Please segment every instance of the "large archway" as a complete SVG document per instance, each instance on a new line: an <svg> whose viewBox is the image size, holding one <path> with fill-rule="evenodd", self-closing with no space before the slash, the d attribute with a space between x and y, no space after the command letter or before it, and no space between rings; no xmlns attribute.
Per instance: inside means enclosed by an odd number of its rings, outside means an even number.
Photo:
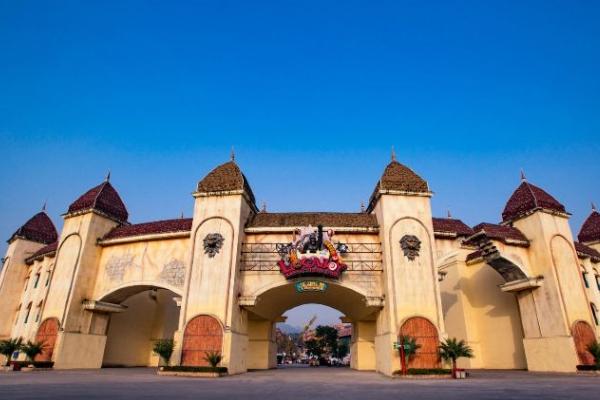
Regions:
<svg viewBox="0 0 600 400"><path fill-rule="evenodd" d="M119 289L103 297L100 301L123 306L123 311L111 314L107 332L107 339L102 366L108 367L158 366L160 360L152 351L155 341L161 339L172 339L174 333L178 327L180 295L168 289L147 285L137 285Z"/></svg>
<svg viewBox="0 0 600 400"><path fill-rule="evenodd" d="M287 311L296 307L309 304L317 304L327 306L339 311L343 316L340 322L352 323L352 333L349 342L351 355L351 368L366 370L376 370L375 359L375 346L376 320L382 306L381 299L369 298L359 290L341 282L319 278L315 279L309 277L284 282L265 288L258 292L253 302L244 306L247 312L249 344L248 359L248 369L261 369L272 368L276 366L275 324L285 320L283 316Z"/></svg>

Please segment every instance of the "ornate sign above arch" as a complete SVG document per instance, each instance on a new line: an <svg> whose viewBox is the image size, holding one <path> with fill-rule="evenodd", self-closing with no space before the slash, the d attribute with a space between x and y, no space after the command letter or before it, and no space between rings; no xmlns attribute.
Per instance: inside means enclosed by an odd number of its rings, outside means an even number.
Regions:
<svg viewBox="0 0 600 400"><path fill-rule="evenodd" d="M294 278L300 276L324 276L335 279L339 278L342 272L346 270L347 266L343 261L339 254L347 251L347 246L341 242L334 246L332 238L334 234L333 230L323 231L323 226L319 225L316 229L309 225L308 227L301 228L294 233L293 241L287 244L281 243L277 245L277 250L281 258L278 264L283 275L288 279Z"/></svg>

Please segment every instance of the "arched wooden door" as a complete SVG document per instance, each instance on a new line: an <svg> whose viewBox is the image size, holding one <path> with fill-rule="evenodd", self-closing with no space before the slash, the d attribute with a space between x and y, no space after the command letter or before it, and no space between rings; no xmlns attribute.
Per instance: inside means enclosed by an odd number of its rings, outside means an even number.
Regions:
<svg viewBox="0 0 600 400"><path fill-rule="evenodd" d="M436 328L431 322L424 318L420 317L412 317L405 321L400 330L400 335L407 335L415 338L417 343L421 346L417 351L415 356L410 359L408 365L409 368L438 368L440 365L438 350L439 342L439 336Z"/></svg>
<svg viewBox="0 0 600 400"><path fill-rule="evenodd" d="M204 315L195 317L189 321L185 329L184 333L181 364L187 366L205 366L209 365L205 358L207 352L222 352L223 330L218 320L210 316Z"/></svg>
<svg viewBox="0 0 600 400"><path fill-rule="evenodd" d="M43 321L39 327L35 339L36 342L43 342L44 345L42 353L36 357L36 361L51 361L59 328L59 323L58 319L54 318L50 318Z"/></svg>
<svg viewBox="0 0 600 400"><path fill-rule="evenodd" d="M588 345L592 343L596 340L595 333L593 329L587 322L583 321L577 321L573 326L572 330L572 334L575 344L576 349L579 359L580 363L586 365L594 365L594 358L591 353L587 349Z"/></svg>

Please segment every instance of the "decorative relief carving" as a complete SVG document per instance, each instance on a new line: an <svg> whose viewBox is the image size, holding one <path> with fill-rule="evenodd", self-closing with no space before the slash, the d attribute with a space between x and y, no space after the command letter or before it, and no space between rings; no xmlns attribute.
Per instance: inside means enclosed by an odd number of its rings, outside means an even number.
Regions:
<svg viewBox="0 0 600 400"><path fill-rule="evenodd" d="M134 263L135 256L132 254L124 254L119 256L115 255L111 256L107 263L105 268L105 272L111 282L122 282L125 275L128 269L132 268L140 267Z"/></svg>
<svg viewBox="0 0 600 400"><path fill-rule="evenodd" d="M408 258L410 261L414 261L419 255L420 250L421 246L421 242L416 236L412 235L405 235L401 238L400 243L401 247L404 253L404 256Z"/></svg>
<svg viewBox="0 0 600 400"><path fill-rule="evenodd" d="M219 253L224 241L224 237L219 233L209 233L203 240L204 250L205 254L212 258Z"/></svg>
<svg viewBox="0 0 600 400"><path fill-rule="evenodd" d="M184 283L186 266L182 260L174 259L164 265L158 279L169 284L176 287L182 287Z"/></svg>

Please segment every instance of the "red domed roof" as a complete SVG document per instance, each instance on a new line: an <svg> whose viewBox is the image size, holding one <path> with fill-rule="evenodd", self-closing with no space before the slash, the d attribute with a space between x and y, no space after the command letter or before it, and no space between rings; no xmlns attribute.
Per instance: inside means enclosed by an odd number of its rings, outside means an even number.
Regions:
<svg viewBox="0 0 600 400"><path fill-rule="evenodd" d="M593 209L592 212L584 222L578 235L579 242L586 243L600 241L600 214L597 210Z"/></svg>
<svg viewBox="0 0 600 400"><path fill-rule="evenodd" d="M235 162L232 160L217 167L207 174L198 184L197 188L198 192L208 193L233 191L242 190L246 192L250 199L252 205L255 205L255 198L247 179Z"/></svg>
<svg viewBox="0 0 600 400"><path fill-rule="evenodd" d="M91 189L80 197L69 206L68 213L72 213L94 209L102 212L110 217L122 222L127 221L128 217L128 212L122 200L117 192L108 180Z"/></svg>
<svg viewBox="0 0 600 400"><path fill-rule="evenodd" d="M550 210L562 213L566 213L565 207L544 190L524 180L518 188L517 188L508 201L502 214L503 221L510 221L524 216L532 211L540 209Z"/></svg>
<svg viewBox="0 0 600 400"><path fill-rule="evenodd" d="M9 242L16 238L21 238L32 241L45 244L49 244L54 242L59 238L55 227L49 216L43 211L38 213L31 218L12 235Z"/></svg>

